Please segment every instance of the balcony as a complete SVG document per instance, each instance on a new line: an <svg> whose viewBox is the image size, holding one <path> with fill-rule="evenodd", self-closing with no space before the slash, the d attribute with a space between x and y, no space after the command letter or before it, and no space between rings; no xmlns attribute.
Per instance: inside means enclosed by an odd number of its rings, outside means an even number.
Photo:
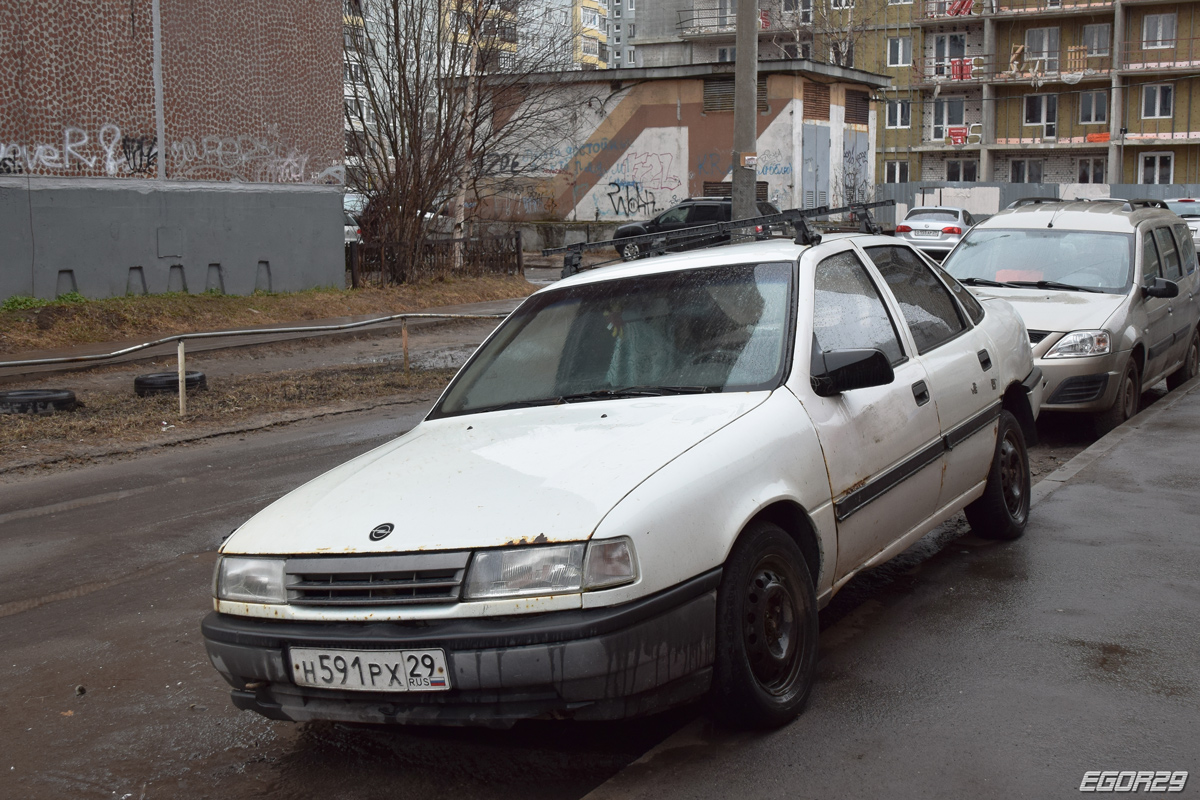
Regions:
<svg viewBox="0 0 1200 800"><path fill-rule="evenodd" d="M1057 15L1081 12L1111 10L1113 6L1113 0L923 0L923 19L944 22L956 19L971 18L976 22L981 15L986 14L997 16L1043 14Z"/></svg>
<svg viewBox="0 0 1200 800"><path fill-rule="evenodd" d="M1195 71L1200 65L1200 38L1162 40L1156 43L1150 43L1142 41L1126 42L1122 49L1121 71L1138 72L1156 72Z"/></svg>
<svg viewBox="0 0 1200 800"><path fill-rule="evenodd" d="M919 85L978 85L984 82L995 83L1011 83L1026 82L1037 85L1045 83L1060 83L1075 84L1082 81L1101 80L1110 75L1112 64L1111 56L1089 56L1085 46L1069 46L1058 52L1044 52L1028 57L1023 46L1013 46L1009 59L998 63L996 57L990 54L970 55L954 58L918 57L913 64L913 82Z"/></svg>
<svg viewBox="0 0 1200 800"><path fill-rule="evenodd" d="M710 8L709 7L677 11L677 31L682 39L691 39L709 37L728 37L736 35L736 12L730 9ZM807 13L807 18L800 12L790 11L780 12L776 9L759 9L759 32L776 30L793 31L798 28L812 26L811 11Z"/></svg>

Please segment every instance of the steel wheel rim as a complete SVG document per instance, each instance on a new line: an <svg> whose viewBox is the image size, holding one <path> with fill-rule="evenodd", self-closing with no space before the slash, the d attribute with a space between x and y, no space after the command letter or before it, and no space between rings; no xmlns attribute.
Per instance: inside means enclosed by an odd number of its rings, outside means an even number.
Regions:
<svg viewBox="0 0 1200 800"><path fill-rule="evenodd" d="M1015 435L1010 432L1005 435L1000 445L1000 472L1002 493L1007 510L1012 518L1019 519L1023 516L1024 503L1026 498L1024 470L1020 447L1015 439Z"/></svg>
<svg viewBox="0 0 1200 800"><path fill-rule="evenodd" d="M1198 347L1197 340L1193 339L1188 352L1186 368L1186 374L1189 379L1195 377L1200 370L1200 347Z"/></svg>
<svg viewBox="0 0 1200 800"><path fill-rule="evenodd" d="M1136 396L1135 377L1134 372L1127 372L1124 379L1122 387L1123 391L1122 403L1123 415L1124 419L1130 419L1134 414L1134 405Z"/></svg>
<svg viewBox="0 0 1200 800"><path fill-rule="evenodd" d="M743 635L751 672L760 686L771 695L785 694L792 686L799 672L804 634L801 626L802 614L797 602L798 595L786 564L776 556L767 556L760 560L752 571L745 589L745 603L743 619Z"/></svg>

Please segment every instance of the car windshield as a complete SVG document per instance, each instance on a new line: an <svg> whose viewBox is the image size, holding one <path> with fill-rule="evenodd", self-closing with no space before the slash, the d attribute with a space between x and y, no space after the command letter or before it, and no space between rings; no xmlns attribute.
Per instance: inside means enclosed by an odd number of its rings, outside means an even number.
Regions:
<svg viewBox="0 0 1200 800"><path fill-rule="evenodd" d="M953 222L958 220L958 215L956 211L941 209L915 209L906 216L906 221L918 221Z"/></svg>
<svg viewBox="0 0 1200 800"><path fill-rule="evenodd" d="M1195 200L1168 200L1166 203L1170 211L1182 217L1195 217L1200 216L1200 203Z"/></svg>
<svg viewBox="0 0 1200 800"><path fill-rule="evenodd" d="M1079 287L1086 290L1120 293L1126 292L1131 280L1133 234L1047 229L976 229L968 233L943 264L945 270L964 284L995 283L1022 287L1059 288Z"/></svg>
<svg viewBox="0 0 1200 800"><path fill-rule="evenodd" d="M530 299L513 313L456 377L431 417L549 404L673 394L774 389L782 379L789 333L792 262L778 262L690 270L593 282L545 292Z"/></svg>

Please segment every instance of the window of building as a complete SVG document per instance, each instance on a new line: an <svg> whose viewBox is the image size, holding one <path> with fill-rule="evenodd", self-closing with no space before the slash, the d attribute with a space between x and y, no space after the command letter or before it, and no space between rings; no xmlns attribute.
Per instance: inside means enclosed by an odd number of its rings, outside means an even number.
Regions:
<svg viewBox="0 0 1200 800"><path fill-rule="evenodd" d="M616 6L613 11L613 16L616 18L622 18L622 10L620 6Z"/></svg>
<svg viewBox="0 0 1200 800"><path fill-rule="evenodd" d="M978 160L974 159L950 159L946 161L946 181L970 182L974 182L978 180Z"/></svg>
<svg viewBox="0 0 1200 800"><path fill-rule="evenodd" d="M736 48L718 48L718 62L732 62L736 60Z"/></svg>
<svg viewBox="0 0 1200 800"><path fill-rule="evenodd" d="M939 76L951 74L951 60L965 58L966 35L962 33L952 33L950 34L935 34L934 39L934 52L935 74Z"/></svg>
<svg viewBox="0 0 1200 800"><path fill-rule="evenodd" d="M888 0L888 5L899 5L912 4L913 0Z"/></svg>
<svg viewBox="0 0 1200 800"><path fill-rule="evenodd" d="M1078 160L1077 179L1077 183L1106 183L1106 177L1107 159L1103 157L1085 157Z"/></svg>
<svg viewBox="0 0 1200 800"><path fill-rule="evenodd" d="M588 56L597 57L599 54L599 43L597 39L590 37L582 37L581 42L581 51L583 55Z"/></svg>
<svg viewBox="0 0 1200 800"><path fill-rule="evenodd" d="M783 10L786 12L794 12L798 14L798 21L802 24L808 24L813 22L813 0L783 0Z"/></svg>
<svg viewBox="0 0 1200 800"><path fill-rule="evenodd" d="M344 62L344 78L346 83L359 84L363 82L363 69L361 64L349 61Z"/></svg>
<svg viewBox="0 0 1200 800"><path fill-rule="evenodd" d="M1080 124L1101 124L1107 122L1107 94L1103 91L1085 91L1078 94L1080 111L1079 120Z"/></svg>
<svg viewBox="0 0 1200 800"><path fill-rule="evenodd" d="M581 21L584 28L597 29L599 26L599 14L597 10L589 8L581 8Z"/></svg>
<svg viewBox="0 0 1200 800"><path fill-rule="evenodd" d="M1088 57L1099 56L1105 56L1110 55L1111 26L1106 23L1102 24L1084 25L1083 30L1083 43L1087 48L1086 52Z"/></svg>
<svg viewBox="0 0 1200 800"><path fill-rule="evenodd" d="M907 161L889 160L885 162L885 183L903 183L909 181L909 164Z"/></svg>
<svg viewBox="0 0 1200 800"><path fill-rule="evenodd" d="M354 26L344 26L344 50L351 52L357 52L361 50L365 47L365 32L362 27Z"/></svg>
<svg viewBox="0 0 1200 800"><path fill-rule="evenodd" d="M635 23L630 22L628 26L628 38L630 39L634 38L635 34Z"/></svg>
<svg viewBox="0 0 1200 800"><path fill-rule="evenodd" d="M1057 108L1057 95L1027 95L1025 99L1024 126L1041 126L1043 130L1042 135L1046 138L1054 138L1056 134Z"/></svg>
<svg viewBox="0 0 1200 800"><path fill-rule="evenodd" d="M951 126L960 126L964 124L965 108L965 101L961 98L940 98L934 100L933 109L932 138L936 140L944 139L947 134L947 128Z"/></svg>
<svg viewBox="0 0 1200 800"><path fill-rule="evenodd" d="M911 127L911 104L909 100L890 100L886 102L885 113L885 128L906 129Z"/></svg>
<svg viewBox="0 0 1200 800"><path fill-rule="evenodd" d="M1143 86L1142 119L1170 118L1173 114L1173 84L1168 84L1157 84Z"/></svg>
<svg viewBox="0 0 1200 800"><path fill-rule="evenodd" d="M626 62L631 66L633 66L635 62L635 52L634 48L627 48L626 53Z"/></svg>
<svg viewBox="0 0 1200 800"><path fill-rule="evenodd" d="M627 4L627 8L631 11L635 11L635 0L628 0Z"/></svg>
<svg viewBox="0 0 1200 800"><path fill-rule="evenodd" d="M1039 159L1014 159L1010 164L1010 183L1043 183L1043 161Z"/></svg>
<svg viewBox="0 0 1200 800"><path fill-rule="evenodd" d="M1027 62L1034 61L1042 62L1040 69L1044 72L1057 72L1059 68L1059 27L1031 29L1026 31L1025 41L1026 49L1024 58Z"/></svg>
<svg viewBox="0 0 1200 800"><path fill-rule="evenodd" d="M854 0L830 0L830 7L833 9L850 9L854 8Z"/></svg>
<svg viewBox="0 0 1200 800"><path fill-rule="evenodd" d="M1142 45L1143 49L1166 49L1176 46L1176 13L1164 13L1162 14L1149 14L1144 17L1143 24L1143 38Z"/></svg>
<svg viewBox="0 0 1200 800"><path fill-rule="evenodd" d="M1156 153L1144 153L1141 157L1142 168L1139 174L1139 184L1168 184L1173 183L1173 152L1158 152Z"/></svg>
<svg viewBox="0 0 1200 800"><path fill-rule="evenodd" d="M888 50L887 63L888 67L897 67L910 66L912 59L912 41L910 36L902 36L900 37L889 37L887 41Z"/></svg>

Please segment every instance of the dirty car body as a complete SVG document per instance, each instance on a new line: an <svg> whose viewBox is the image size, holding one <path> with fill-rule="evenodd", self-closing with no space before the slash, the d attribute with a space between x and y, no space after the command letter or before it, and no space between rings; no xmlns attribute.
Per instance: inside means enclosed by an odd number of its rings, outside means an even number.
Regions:
<svg viewBox="0 0 1200 800"><path fill-rule="evenodd" d="M458 374L425 420L410 432L319 477L264 509L224 542L214 582L214 610L202 623L210 660L232 686L234 704L277 719L504 725L526 718L614 719L650 713L712 693L719 713L734 723L763 727L783 724L802 709L814 678L818 609L858 571L886 561L965 506L988 535L1016 538L1028 512L1028 470L1023 435L1032 431L1041 388L1022 323L1004 300L978 302L912 248L889 237L857 236L808 247L776 240L663 257L580 274L534 294L495 331Z"/></svg>

